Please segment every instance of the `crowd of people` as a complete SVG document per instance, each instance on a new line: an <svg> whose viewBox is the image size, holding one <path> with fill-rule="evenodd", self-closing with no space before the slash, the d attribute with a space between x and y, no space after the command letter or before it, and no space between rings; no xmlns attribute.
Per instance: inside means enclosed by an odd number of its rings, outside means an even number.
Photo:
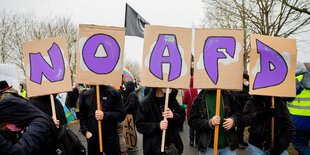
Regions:
<svg viewBox="0 0 310 155"><path fill-rule="evenodd" d="M101 121L102 143L103 152L108 155L128 154L123 131L126 114L131 114L137 131L143 135L143 154L161 154L162 132L166 130L165 145L164 150L166 154L182 154L185 145L189 145L198 149L200 155L213 155L215 126L219 125L217 151L221 155L232 155L237 154L236 149L248 147L249 155L261 154L284 155L288 154L287 149L291 142L298 153L304 155L310 154L309 146L310 130L310 105L309 101L310 95L310 73L303 65L297 66L296 73L296 98L285 98L275 97L275 106L271 107L272 98L267 96L249 95L249 75L243 74L243 91L234 91L222 90L220 98L220 114L216 116L216 90L198 90L193 88L193 78L191 78L190 89L185 91L182 104L177 102L177 95L181 90L173 89L167 93L167 88L143 88L143 96L139 97L136 90L137 84L132 81L125 82L119 89L106 85L99 85L99 111L97 106L96 86L78 84L74 87L72 92L68 92L65 104L70 110L74 118L80 120L80 130L87 140L87 150L89 155L100 155L98 128L98 121ZM52 113L50 95L28 98L22 84L20 88L20 94L5 81L0 81L0 154L55 154L55 145L57 136L53 135L52 128L60 129L67 121L63 106L54 94L56 117ZM190 129L189 134L190 144L183 144L180 131L186 119ZM274 120L274 137L272 145L271 120L272 116ZM55 125L51 126L41 121L36 121L38 117ZM169 95L168 108L164 108L166 95ZM250 134L246 141L243 134L246 128Z"/></svg>

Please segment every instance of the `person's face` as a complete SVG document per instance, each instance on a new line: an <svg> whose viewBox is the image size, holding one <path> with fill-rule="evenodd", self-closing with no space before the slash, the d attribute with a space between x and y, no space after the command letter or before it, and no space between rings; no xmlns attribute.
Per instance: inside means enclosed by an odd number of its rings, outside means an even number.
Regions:
<svg viewBox="0 0 310 155"><path fill-rule="evenodd" d="M243 82L248 82L248 80L244 78L243 77Z"/></svg>
<svg viewBox="0 0 310 155"><path fill-rule="evenodd" d="M247 86L249 85L249 81L248 80L243 78L243 83L246 87Z"/></svg>

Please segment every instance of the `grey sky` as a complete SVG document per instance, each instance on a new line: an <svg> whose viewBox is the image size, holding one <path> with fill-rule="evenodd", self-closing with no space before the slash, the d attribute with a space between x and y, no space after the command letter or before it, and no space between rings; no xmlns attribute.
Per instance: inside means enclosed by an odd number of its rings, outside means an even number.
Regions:
<svg viewBox="0 0 310 155"><path fill-rule="evenodd" d="M157 25L181 27L186 27L191 28L194 22L197 28L201 25L201 20L203 17L203 9L201 0L124 0L0 0L0 10L6 9L8 11L31 12L38 16L43 18L52 15L62 15L71 17L76 24L90 24L124 27L125 3L127 3L132 7L150 23L153 25ZM143 43L143 39L136 37L126 36L125 43L125 59L129 59L137 61L141 64L142 60ZM298 49L298 59L303 61L310 62L310 32L308 32L294 36L293 37L297 39ZM310 31L310 26L307 27Z"/></svg>

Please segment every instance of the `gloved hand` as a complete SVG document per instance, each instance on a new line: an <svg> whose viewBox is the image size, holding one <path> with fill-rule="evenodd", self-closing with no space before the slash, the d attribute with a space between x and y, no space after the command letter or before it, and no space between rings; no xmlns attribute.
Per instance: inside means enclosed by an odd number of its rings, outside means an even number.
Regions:
<svg viewBox="0 0 310 155"><path fill-rule="evenodd" d="M270 153L270 155L280 155L284 150L278 147L274 147L269 151Z"/></svg>
<svg viewBox="0 0 310 155"><path fill-rule="evenodd" d="M256 115L258 117L263 118L261 117L270 118L275 115L276 111L276 109L274 108L267 108L269 109L265 109L257 112Z"/></svg>

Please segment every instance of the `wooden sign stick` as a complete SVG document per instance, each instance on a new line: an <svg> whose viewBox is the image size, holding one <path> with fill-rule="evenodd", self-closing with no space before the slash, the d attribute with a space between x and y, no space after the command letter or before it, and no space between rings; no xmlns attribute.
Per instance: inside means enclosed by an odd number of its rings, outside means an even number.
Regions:
<svg viewBox="0 0 310 155"><path fill-rule="evenodd" d="M101 126L101 122L102 121L98 120L98 126L99 138L100 152L103 152L102 143L102 137ZM99 85L96 85L96 92L97 96L96 94L97 98L97 109L98 111L101 110L100 107L100 98Z"/></svg>
<svg viewBox="0 0 310 155"><path fill-rule="evenodd" d="M171 88L167 88L166 93L165 103L165 107L164 112L168 107L169 95L170 89ZM164 152L165 140L166 130L163 130L162 137L161 153L162 152ZM164 116L164 120L167 120L166 116L165 118Z"/></svg>
<svg viewBox="0 0 310 155"><path fill-rule="evenodd" d="M273 148L274 144L274 115L271 119L271 150ZM274 103L275 105L274 101L275 102L274 96L272 96L272 103L271 108L274 108L275 107Z"/></svg>
<svg viewBox="0 0 310 155"><path fill-rule="evenodd" d="M50 94L51 105L52 111L52 116L55 117L53 118L57 120L56 112L55 107L54 98L53 94Z"/></svg>
<svg viewBox="0 0 310 155"><path fill-rule="evenodd" d="M220 125L216 125L215 127L214 140L214 153L212 154L217 155L218 142L219 126ZM216 103L216 116L219 116L220 110L220 100L221 92L220 88L217 88L217 92Z"/></svg>

